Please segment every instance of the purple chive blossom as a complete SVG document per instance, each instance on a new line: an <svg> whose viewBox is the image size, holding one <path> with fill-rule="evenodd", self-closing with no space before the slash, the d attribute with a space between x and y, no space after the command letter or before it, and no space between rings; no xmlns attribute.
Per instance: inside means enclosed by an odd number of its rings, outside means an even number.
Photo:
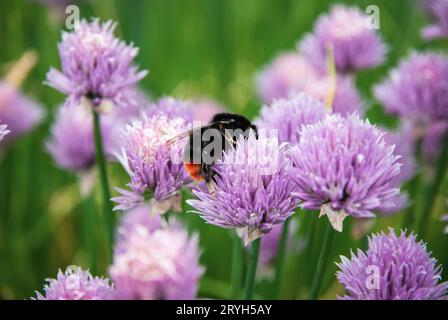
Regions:
<svg viewBox="0 0 448 320"><path fill-rule="evenodd" d="M333 113L337 113L343 116L356 112L361 116L364 112L364 104L360 97L359 93L352 80L348 77L338 76L336 80L336 89L331 109ZM326 103L331 87L331 78L327 76L322 76L308 81L303 89L303 91L315 97L324 103Z"/></svg>
<svg viewBox="0 0 448 320"><path fill-rule="evenodd" d="M117 229L117 233L115 249L115 253L123 252L123 244L126 244L126 239L128 234L132 233L135 227L142 226L146 228L149 232L153 232L156 230L161 228L161 219L160 215L151 212L151 207L143 205L123 213L121 217L120 223Z"/></svg>
<svg viewBox="0 0 448 320"><path fill-rule="evenodd" d="M44 287L45 294L37 293L37 300L107 300L112 298L113 288L109 283L109 280L97 277L93 277L88 271L83 271L80 267L72 266L67 268L64 274L60 269L56 279L47 279L48 283Z"/></svg>
<svg viewBox="0 0 448 320"><path fill-rule="evenodd" d="M194 119L194 114L193 107L191 101L178 100L172 97L163 97L156 102L150 105L143 113L148 117L152 117L156 115L163 115L170 119L178 117L184 119L187 123L191 123Z"/></svg>
<svg viewBox="0 0 448 320"><path fill-rule="evenodd" d="M83 20L76 24L73 33L63 32L62 39L58 47L61 60L61 71L51 68L47 76L48 85L69 96L66 105L74 105L79 104L81 98L88 97L96 107L104 100L110 100L117 106L128 105L126 90L134 85L146 75L147 71L138 71L137 67L133 65L133 60L137 55L138 49L116 38L113 33L116 26L115 22L109 21L101 23L96 19L91 22Z"/></svg>
<svg viewBox="0 0 448 320"><path fill-rule="evenodd" d="M296 53L288 53L278 57L274 62L260 73L257 78L257 91L262 100L266 104L272 104L276 99L289 97L292 94L298 92L304 92L318 99L322 102L326 102L331 86L331 78L317 71L302 57ZM332 111L344 115L355 112L362 114L364 109L362 100L352 80L348 77L338 76L336 82L336 90L332 107Z"/></svg>
<svg viewBox="0 0 448 320"><path fill-rule="evenodd" d="M300 50L304 55L317 68L324 71L326 68L326 60L328 45L333 48L335 62L336 68L339 73L349 73L357 70L375 67L384 61L387 50L386 46L382 41L375 29L368 25L368 17L356 7L348 7L340 5L336 5L331 9L330 13L320 16L315 24L313 33L306 35L300 45Z"/></svg>
<svg viewBox="0 0 448 320"><path fill-rule="evenodd" d="M278 252L278 248L280 240L283 227L283 224L276 224L269 233L262 237L260 247L260 255L259 259L260 265L265 271L269 272L272 267L275 267L275 263L277 258ZM297 242L294 238L294 231L297 227L296 221L292 220L289 225L287 232L287 237L286 252L294 250L298 252L304 244L301 241Z"/></svg>
<svg viewBox="0 0 448 320"><path fill-rule="evenodd" d="M193 101L194 117L195 120L207 123L212 119L215 114L220 113L226 112L226 108L219 103L210 98L203 97L197 99Z"/></svg>
<svg viewBox="0 0 448 320"><path fill-rule="evenodd" d="M275 100L271 105L266 105L262 107L260 117L255 122L259 129L274 129L278 130L278 139L280 143L287 142L294 144L298 143L300 136L300 130L301 126L315 123L323 120L326 116L326 110L324 105L316 99L306 94L301 93L292 95L288 99L284 98Z"/></svg>
<svg viewBox="0 0 448 320"><path fill-rule="evenodd" d="M412 134L412 128L408 125L402 125L397 132L384 129L386 133L384 137L386 144L395 147L394 153L401 157L398 161L401 165L400 173L391 181L398 189L400 187L414 176L416 169L416 164L414 158L414 142ZM396 199L396 205L392 208L384 208L381 213L386 214L390 214L395 213L407 206L408 202L407 194L401 193Z"/></svg>
<svg viewBox="0 0 448 320"><path fill-rule="evenodd" d="M287 177L287 169L289 161L283 147L279 146L277 138L271 138L261 137L257 140L252 132L247 139L239 138L236 149L231 150L224 153L222 160L218 160L214 166L216 195L211 194L202 183L193 192L197 199L187 201L195 210L191 212L198 213L206 222L225 228L234 228L241 232L246 245L250 242L270 232L274 226L281 223L293 213L298 204L297 199L291 195L295 190L294 183Z"/></svg>
<svg viewBox="0 0 448 320"><path fill-rule="evenodd" d="M395 145L394 153L400 156L399 162L402 164L399 174L394 178L399 181L399 185L400 185L409 180L414 176L416 169L416 165L414 157L414 141L412 129L409 125L404 123L400 128L396 131L385 130L386 134L384 135L385 143L391 145Z"/></svg>
<svg viewBox="0 0 448 320"><path fill-rule="evenodd" d="M95 162L95 151L93 127L93 117L92 112L89 106L85 104L71 106L70 108L61 105L58 111L55 122L52 127L51 132L51 136L46 145L47 149L59 167L71 171L85 171L91 169ZM118 143L120 123L110 115L101 114L101 131L103 142L103 147L106 155L109 159L113 159L113 154L118 151L119 146Z"/></svg>
<svg viewBox="0 0 448 320"><path fill-rule="evenodd" d="M139 299L143 300L162 299L168 300L177 299L195 299L199 280L204 270L199 264L199 252L197 235L190 236L180 225L171 221L168 226L151 231L145 224L137 224L126 235L120 246L120 250L115 252L113 263L109 271L116 287L116 299Z"/></svg>
<svg viewBox="0 0 448 320"><path fill-rule="evenodd" d="M182 100L171 97L163 97L158 101L150 105L144 112L147 116L152 116L158 114L162 114L170 118L180 117L189 123L196 121L200 121L204 123L208 123L216 113L224 112L226 109L214 101L207 98L202 98L195 100Z"/></svg>
<svg viewBox="0 0 448 320"><path fill-rule="evenodd" d="M340 270L337 274L338 281L345 287L348 294L340 298L348 300L432 300L443 299L448 294L448 282L440 283L441 277L441 266L437 266L437 260L433 258L422 241L418 242L413 234L407 236L403 231L398 237L391 228L388 235L384 233L373 235L369 238L369 246L366 252L358 250L357 254L351 252L351 260L341 255L341 262L337 264Z"/></svg>
<svg viewBox="0 0 448 320"><path fill-rule="evenodd" d="M383 104L387 112L409 120L420 126L425 126L429 123L436 120L448 120L448 58L444 55L430 52L428 53L414 53L408 58L402 61L397 68L391 72L388 78L374 88L375 97Z"/></svg>
<svg viewBox="0 0 448 320"><path fill-rule="evenodd" d="M290 150L294 167L290 171L291 178L297 183L297 194L303 208L313 210L321 209L321 215L327 215L333 227L338 231L342 231L343 221L347 215L358 217L374 217L374 210L394 207L399 191L393 181L400 171L399 157L394 154L394 146L387 145L384 140L384 133L368 122L361 119L354 114L344 118L339 115L328 116L325 120L313 125L302 127L300 142Z"/></svg>
<svg viewBox="0 0 448 320"><path fill-rule="evenodd" d="M422 29L421 33L423 38L429 40L437 38L448 38L448 2L444 0L424 0L425 9L426 9L429 15L433 20L434 24L429 25Z"/></svg>
<svg viewBox="0 0 448 320"><path fill-rule="evenodd" d="M92 168L95 162L95 152L93 128L93 119L92 112L87 104L83 103L68 108L60 106L56 118L51 130L51 136L46 144L47 149L52 156L59 167L71 171L84 172ZM144 93L134 88L128 91L130 102L127 106L118 108L113 106L106 112L100 114L101 119L100 123L103 142L103 146L105 153L109 160L114 160L114 155L119 149L119 134L121 129L125 123L137 117L140 111L141 106L147 103Z"/></svg>
<svg viewBox="0 0 448 320"><path fill-rule="evenodd" d="M34 128L37 124L41 122L45 113L43 108L35 102L24 96L15 88L5 82L0 81L0 118L3 124L8 126L9 133L2 142L2 144L22 135Z"/></svg>
<svg viewBox="0 0 448 320"><path fill-rule="evenodd" d="M313 67L308 63L306 59L297 53L293 52L288 52L280 55L269 65L267 66L257 75L256 82L257 91L262 100L266 104L271 104L275 99L287 97L291 92L304 90L302 89L310 79L314 79L317 75Z"/></svg>
<svg viewBox="0 0 448 320"><path fill-rule="evenodd" d="M114 106L111 107L112 110L108 113L113 113L114 117L122 120L128 122L133 119L137 118L151 103L150 99L146 92L141 89L137 87L133 87L127 90L126 90L124 94L128 103L126 105L118 107Z"/></svg>
<svg viewBox="0 0 448 320"><path fill-rule="evenodd" d="M439 153L441 152L444 140L448 138L448 121L436 121L430 124L427 128L422 141L423 154L425 159L431 162L435 161L439 157Z"/></svg>
<svg viewBox="0 0 448 320"><path fill-rule="evenodd" d="M283 224L276 224L269 233L262 237L260 247L260 255L259 262L261 266L266 266L274 262L277 256L279 243L281 236Z"/></svg>
<svg viewBox="0 0 448 320"><path fill-rule="evenodd" d="M141 120L136 120L126 126L122 135L122 150L119 160L130 175L131 181L128 185L130 190L116 189L122 195L113 199L117 204L114 210L128 210L141 204L146 200L152 198L158 202L162 202L176 195L180 188L191 181L190 177L183 165L182 161L183 151L180 145L168 145L167 141L190 128L182 118L174 118L170 119L163 115L155 115L151 117L143 116Z"/></svg>
<svg viewBox="0 0 448 320"><path fill-rule="evenodd" d="M279 244L284 224L276 224L269 233L265 235L261 238L258 270L257 275L261 278L273 278L275 274L275 271L278 254ZM286 255L292 252L298 253L304 248L304 241L295 239L294 234L297 227L296 221L292 220L289 225L287 232L286 247Z"/></svg>

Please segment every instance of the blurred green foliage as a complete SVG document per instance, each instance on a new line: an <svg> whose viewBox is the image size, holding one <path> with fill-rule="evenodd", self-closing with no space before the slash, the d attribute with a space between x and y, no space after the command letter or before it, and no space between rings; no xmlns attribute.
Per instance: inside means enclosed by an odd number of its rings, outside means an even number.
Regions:
<svg viewBox="0 0 448 320"><path fill-rule="evenodd" d="M63 27L64 12L58 14L35 0L0 1L0 75L4 75L9 63L17 59L26 49L35 49L39 55L39 62L25 83L23 90L47 108L47 118L37 129L11 144L3 151L0 163L0 299L27 298L33 295L34 290L41 290L45 278L54 277L58 268L65 269L66 265L76 264L86 267L98 266L98 274L106 275L102 229L94 226L101 219L99 190L95 190L94 197L85 199L80 194L76 176L58 169L44 148L44 141L48 137L55 110L65 97L43 84L46 73L51 66L60 66L56 47ZM259 68L283 51L293 49L303 34L311 29L315 19L337 1L273 0L91 0L78 1L82 17L97 17L119 21L117 35L141 48L137 62L151 73L140 84L154 97L169 94L184 98L199 96L209 96L221 101L232 110L254 117L260 107L253 86L254 76ZM371 86L384 76L386 72L413 49L446 49L447 45L441 42L424 43L419 36L421 26L425 24L425 17L416 2L405 0L395 1L354 0L338 2L358 5L361 9L373 3L380 8L380 32L391 48L386 64L376 69L358 74L357 83L369 107L368 116L373 122L394 125L395 121L384 114L371 96ZM232 243L229 231L205 224L198 216L185 213L181 216L191 229L200 231L202 254L201 263L208 268L200 292L202 296L225 297L229 290ZM325 222L317 219L317 214L302 212L295 216L299 230L296 240L308 245L300 254L293 252L288 255L285 281L282 289L281 298L305 298L316 263ZM448 237L441 236L442 224L436 218L442 209L440 204L430 222L429 249L448 268ZM351 239L348 223L345 232L337 235L330 261L337 261L339 253L345 255L362 244ZM324 284L324 298L334 298L341 290L334 277L336 266L332 263L328 267ZM392 226L400 229L403 214L381 219L375 226L376 231ZM120 166L111 164L112 185L124 185L127 178ZM267 279L258 284L257 297L269 298L272 285ZM98 254L95 263L90 262L85 250L92 245ZM94 220L83 219L85 215ZM184 198L191 195L184 192Z"/></svg>

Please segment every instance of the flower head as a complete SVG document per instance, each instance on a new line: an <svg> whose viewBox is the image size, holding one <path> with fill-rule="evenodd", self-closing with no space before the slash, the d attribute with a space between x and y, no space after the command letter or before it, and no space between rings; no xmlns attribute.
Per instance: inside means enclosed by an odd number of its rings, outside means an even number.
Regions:
<svg viewBox="0 0 448 320"><path fill-rule="evenodd" d="M400 156L399 162L402 164L399 174L395 178L399 185L410 179L415 175L416 165L414 157L414 139L413 135L412 128L409 124L403 123L396 131L388 130L384 129L385 133L384 137L386 144L395 146L394 153Z"/></svg>
<svg viewBox="0 0 448 320"><path fill-rule="evenodd" d="M12 139L24 134L29 131L39 123L40 123L44 116L44 110L40 105L21 94L19 90L5 82L0 82L0 118L3 124L7 125L10 132L1 143L9 142Z"/></svg>
<svg viewBox="0 0 448 320"><path fill-rule="evenodd" d="M37 292L37 300L106 300L112 298L113 288L109 283L109 280L97 277L93 277L88 271L83 271L80 267L74 266L69 266L64 273L60 269L56 279L47 279L48 283L44 287L45 294L43 295Z"/></svg>
<svg viewBox="0 0 448 320"><path fill-rule="evenodd" d="M306 36L300 44L300 50L304 55L308 59L320 70L325 70L328 45L333 48L335 63L337 71L341 73L347 73L352 71L374 67L380 64L384 61L387 49L377 32L373 28L369 26L367 17L357 7L348 7L340 5L336 5L331 9L330 13L319 17L314 27L313 33Z"/></svg>
<svg viewBox="0 0 448 320"><path fill-rule="evenodd" d="M414 234L407 236L403 231L398 237L391 228L388 235L384 233L373 235L369 238L369 246L366 252L359 250L356 255L352 252L351 259L341 256L341 261L338 265L340 270L337 274L338 281L345 287L347 294L341 299L354 300L431 300L440 299L448 294L448 282L437 284L441 278L441 266L436 266L437 262L427 250L425 243L417 241Z"/></svg>
<svg viewBox="0 0 448 320"><path fill-rule="evenodd" d="M123 93L127 102L127 105L118 106L112 105L110 109L106 114L112 114L115 118L120 119L127 122L138 117L151 103L150 98L147 93L138 87L131 87Z"/></svg>
<svg viewBox="0 0 448 320"><path fill-rule="evenodd" d="M55 122L52 127L51 132L51 136L46 145L48 151L52 156L59 167L72 171L84 171L89 169L95 164L95 151L93 127L93 118L92 111L89 106L85 104L71 106L70 108L61 105L58 111ZM103 141L103 146L105 154L110 160L118 150L119 129L121 125L120 121L109 115L101 114L101 133Z"/></svg>
<svg viewBox="0 0 448 320"><path fill-rule="evenodd" d="M387 79L374 88L375 97L383 104L387 112L404 118L419 124L425 125L430 122L436 120L448 119L448 59L445 55L433 53L413 53L410 57L400 63L397 69L392 71Z"/></svg>
<svg viewBox="0 0 448 320"><path fill-rule="evenodd" d="M373 210L393 207L400 190L393 183L393 179L400 173L399 157L394 154L394 146L387 145L384 140L384 133L368 122L361 119L355 114L345 118L338 115L328 116L325 120L313 125L304 126L301 131L301 138L298 144L291 148L293 167L290 171L291 178L297 183L297 195L302 202L302 208L314 210L321 209L321 215L327 215L336 230L341 231L344 218L348 215L359 217L375 217Z"/></svg>
<svg viewBox="0 0 448 320"><path fill-rule="evenodd" d="M364 104L354 83L349 77L338 76L336 79L336 89L334 95L333 103L331 107L331 112L343 115L341 116L346 116L352 113L357 113L361 116L364 112ZM328 76L324 75L310 80L306 84L302 91L318 99L323 103L326 103L332 84L332 79Z"/></svg>
<svg viewBox="0 0 448 320"><path fill-rule="evenodd" d="M316 99L308 95L302 93L300 94L291 95L290 98L283 98L275 100L271 105L266 105L262 107L260 117L255 122L258 128L263 129L274 129L278 130L278 139L280 143L287 142L294 144L298 143L300 136L300 130L303 125L313 124L323 120L326 116L325 106Z"/></svg>
<svg viewBox="0 0 448 320"><path fill-rule="evenodd" d="M204 185L199 185L193 192L197 199L186 201L203 219L212 224L226 228L235 228L243 231L243 238L246 245L250 242L267 233L277 224L281 223L293 213L298 203L297 199L290 194L294 191L294 183L287 177L287 169L289 161L283 147L278 145L277 138L260 137L258 141L251 132L247 139L239 137L236 148L224 153L223 158L214 164L216 194L212 195Z"/></svg>
<svg viewBox="0 0 448 320"><path fill-rule="evenodd" d="M274 103L276 99L287 98L298 92L303 92L309 94L323 103L327 100L332 84L332 78L323 73L318 71L304 58L297 53L287 53L280 56L269 66L262 70L257 77L257 91L263 102L268 105ZM338 76L336 80L336 89L332 107L332 111L344 115L355 112L363 114L363 103L357 90L350 77Z"/></svg>
<svg viewBox="0 0 448 320"><path fill-rule="evenodd" d="M163 201L175 195L180 188L191 181L189 176L182 163L183 148L177 145L169 146L166 141L189 129L186 122L179 117L171 119L164 115L155 115L151 117L144 116L139 120L135 120L126 126L122 135L122 153L118 158L131 177L131 181L128 185L130 190L117 189L122 195L113 199L118 204L114 209L121 210L128 210L144 202L145 198L153 197L156 201Z"/></svg>
<svg viewBox="0 0 448 320"><path fill-rule="evenodd" d="M120 246L120 250L115 252L113 263L109 270L116 287L116 299L140 299L144 300L153 299L192 299L196 297L198 282L204 270L199 264L199 258L198 239L196 235L191 236L177 224L172 221L167 227L154 230L150 230L145 224L135 224L131 232L126 233Z"/></svg>
<svg viewBox="0 0 448 320"><path fill-rule="evenodd" d="M443 120L439 121L435 121L428 125L424 134L422 142L423 155L427 161L432 162L436 161L438 158L440 153L443 148L444 139L447 139L448 133L448 120Z"/></svg>
<svg viewBox="0 0 448 320"><path fill-rule="evenodd" d="M138 52L138 49L119 40L113 34L116 24L111 21L100 23L98 19L94 19L91 23L84 20L79 21L71 33L63 32L62 40L58 45L62 71L51 68L47 76L48 85L69 96L67 102L68 106L79 104L82 97L89 98L96 107L104 100L111 100L117 107L128 104L126 90L134 85L146 75L146 71L139 71L132 63Z"/></svg>
<svg viewBox="0 0 448 320"><path fill-rule="evenodd" d="M126 240L129 234L133 232L134 228L138 226L142 226L146 228L151 233L158 229L162 228L161 216L152 212L150 207L146 205L143 205L125 212L124 212L121 218L120 223L117 229L117 234L115 248L115 252L120 252L124 251L123 247L126 243Z"/></svg>
<svg viewBox="0 0 448 320"><path fill-rule="evenodd" d="M188 123L195 121L200 121L206 123L210 121L215 114L222 112L226 109L211 99L203 98L192 100L182 100L167 96L160 99L155 103L151 104L145 111L146 116L150 117L157 114L166 116L169 118L179 117L183 119Z"/></svg>
<svg viewBox="0 0 448 320"><path fill-rule="evenodd" d="M277 256L278 252L279 243L281 236L283 224L276 224L269 233L262 237L260 245L260 253L259 262L261 267L266 268L270 264L274 262Z"/></svg>
<svg viewBox="0 0 448 320"><path fill-rule="evenodd" d="M413 177L416 171L416 164L414 158L414 142L412 129L408 124L403 124L397 131L394 131L384 129L385 133L384 138L387 145L395 147L394 152L396 154L400 157L398 161L401 165L400 172L392 181L392 184L399 189L402 185ZM406 193L402 193L396 197L396 202L394 207L390 208L383 208L380 213L388 215L395 213L407 206L408 202L408 196Z"/></svg>
<svg viewBox="0 0 448 320"><path fill-rule="evenodd" d="M258 94L264 103L268 104L273 103L275 99L288 97L291 92L297 91L301 91L308 81L317 77L317 73L304 57L294 52L288 52L280 55L269 65L265 66L258 74L256 80L256 85Z"/></svg>
<svg viewBox="0 0 448 320"><path fill-rule="evenodd" d="M204 97L193 100L194 118L197 121L201 121L207 123L212 119L215 114L226 112L226 108L218 102L210 98Z"/></svg>
<svg viewBox="0 0 448 320"><path fill-rule="evenodd" d="M187 123L191 123L194 119L194 114L193 107L191 102L177 99L167 96L169 97L163 97L156 102L152 104L146 109L144 113L147 117L151 117L157 115L163 115L170 119L175 118L180 118L184 119Z"/></svg>
<svg viewBox="0 0 448 320"><path fill-rule="evenodd" d="M448 38L448 2L444 0L425 0L424 2L426 10L430 16L434 21L434 24L432 24L423 28L421 33L424 39L430 40L436 38Z"/></svg>

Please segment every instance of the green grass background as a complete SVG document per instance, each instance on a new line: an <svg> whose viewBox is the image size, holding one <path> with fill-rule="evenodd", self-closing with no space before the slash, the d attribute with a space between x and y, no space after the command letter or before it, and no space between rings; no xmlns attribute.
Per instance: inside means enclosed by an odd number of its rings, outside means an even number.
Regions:
<svg viewBox="0 0 448 320"><path fill-rule="evenodd" d="M333 3L355 4L364 9L367 5L376 4L380 9L380 32L391 48L386 63L378 69L360 72L356 82L369 108L367 115L373 122L394 125L395 121L384 114L371 96L371 86L382 78L397 61L415 48L419 50L428 49L446 50L447 46L441 41L426 43L420 39L419 30L427 21L416 2L408 0L358 1L264 0L98 0L80 2L81 16L88 18L94 16L119 21L117 34L141 48L136 62L151 72L140 85L154 97L170 94L180 97L211 96L222 102L231 110L252 117L257 115L260 105L255 93L253 83L254 76L259 68L283 51L292 49L305 32L309 31L318 15L327 11ZM93 198L83 199L79 194L76 176L58 169L43 147L56 109L64 97L42 83L49 68L60 65L56 48L63 24L55 22L52 13L37 1L26 0L0 1L0 75L4 75L9 63L17 59L26 49L35 49L39 55L39 62L26 81L23 90L45 106L48 116L40 126L3 150L0 162L0 299L29 298L36 289L41 290L45 278L54 277L58 269L74 263L88 268L92 263L85 251L92 245L96 249L97 274L105 275L104 249L101 245L104 235L101 228L94 228L85 217L102 222L98 189ZM200 296L226 297L230 275L232 243L229 231L205 224L199 217L184 213L182 217L190 229L200 231L202 252L201 263L208 268L200 288ZM311 279L323 235L323 221L317 219L317 215L309 212L296 215L298 230L297 242L308 240L309 246L299 254L289 253L284 283L281 298L304 298ZM431 251L448 268L448 237L440 235L443 225L436 218L444 211L441 203L433 214L427 239ZM339 254L347 255L351 248L358 248L361 244L351 239L348 224L345 232L337 236L330 261L336 261ZM324 285L324 298L334 298L336 294L342 292L334 277L336 266L332 262L327 269ZM127 178L118 164L109 167L113 185L124 185ZM379 221L374 228L378 231L390 225L400 228L403 214ZM258 284L257 297L270 298L272 283L266 279Z"/></svg>

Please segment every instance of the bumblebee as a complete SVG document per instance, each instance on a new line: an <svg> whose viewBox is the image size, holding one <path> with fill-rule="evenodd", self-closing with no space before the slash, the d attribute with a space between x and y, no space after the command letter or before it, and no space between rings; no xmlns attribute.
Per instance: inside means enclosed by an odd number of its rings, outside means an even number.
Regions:
<svg viewBox="0 0 448 320"><path fill-rule="evenodd" d="M225 113L218 113L212 118L211 122L206 125L189 130L167 141L171 144L188 137L188 141L185 148L183 160L184 167L191 177L196 181L205 181L209 191L215 195L214 178L216 174L212 167L215 162L222 157L223 151L236 147L238 139L248 137L249 132L253 132L258 139L258 131L256 125L252 124L247 118L239 114Z"/></svg>

